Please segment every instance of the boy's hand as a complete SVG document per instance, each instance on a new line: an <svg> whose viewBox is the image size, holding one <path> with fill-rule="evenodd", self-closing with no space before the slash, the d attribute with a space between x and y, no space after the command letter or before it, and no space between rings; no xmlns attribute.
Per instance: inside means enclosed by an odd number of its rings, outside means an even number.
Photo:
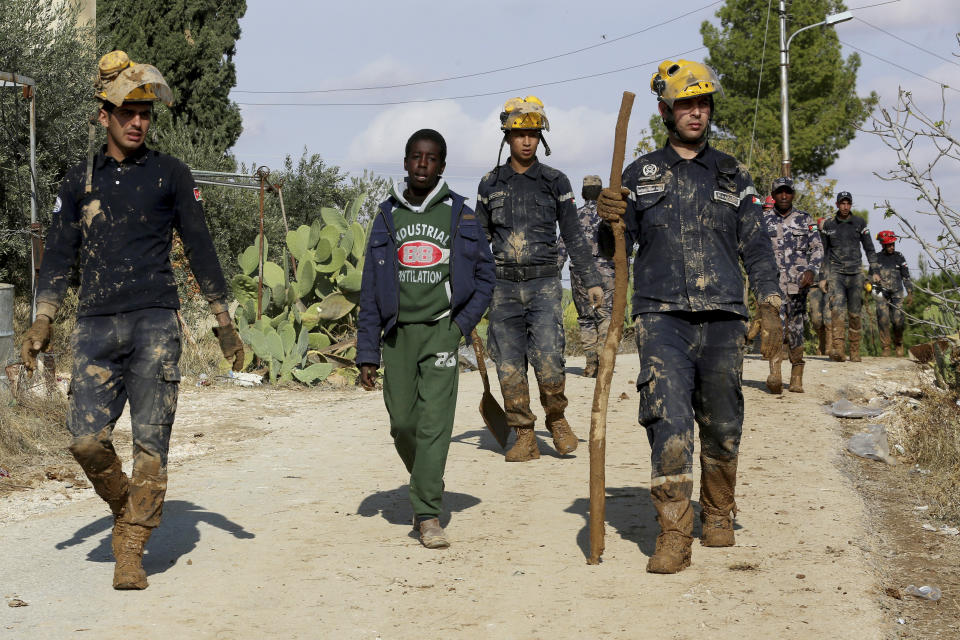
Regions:
<svg viewBox="0 0 960 640"><path fill-rule="evenodd" d="M359 380L360 384L365 390L370 391L375 390L378 367L372 364L362 364L360 368L360 373Z"/></svg>

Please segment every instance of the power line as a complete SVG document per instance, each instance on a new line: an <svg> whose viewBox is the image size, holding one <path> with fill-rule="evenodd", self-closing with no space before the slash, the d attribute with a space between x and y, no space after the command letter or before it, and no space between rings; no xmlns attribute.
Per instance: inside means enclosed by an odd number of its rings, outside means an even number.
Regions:
<svg viewBox="0 0 960 640"><path fill-rule="evenodd" d="M480 93L454 96L406 100L371 102L357 102L349 103L345 102L323 103L260 103L238 102L239 106L299 106L322 107L347 106L391 106L407 104L417 104L448 100L460 100L522 92L527 90L567 83L609 75L635 69L659 62L663 59L659 57L652 60L616 69L566 79L534 84L516 88ZM673 58L684 56L707 48L702 46L669 56Z"/></svg>
<svg viewBox="0 0 960 640"><path fill-rule="evenodd" d="M316 94L402 88L476 77L512 70L577 54L639 35L651 30L671 23L721 3L723 0L716 0L701 7L634 32L595 44L534 60L484 71L441 78L397 84L362 87L350 87L316 90L241 90L235 89L233 93L256 94Z"/></svg>
<svg viewBox="0 0 960 640"><path fill-rule="evenodd" d="M887 35L897 40L946 62L958 66L960 66L956 61L949 59L909 41L899 37L892 33L874 25L856 16L856 19L870 27Z"/></svg>
<svg viewBox="0 0 960 640"><path fill-rule="evenodd" d="M936 84L944 88L960 93L960 89L953 88L947 84L926 76L908 68L886 59L875 54L871 53L844 41L840 40L841 44L849 47L859 52L872 57L912 74Z"/></svg>
<svg viewBox="0 0 960 640"><path fill-rule="evenodd" d="M760 70L758 76L757 89L757 93L755 101L755 108L747 166L748 171L752 166L752 159L758 115L763 70L764 68L766 46L769 28L772 0L768 0L767 18L765 28L763 46L761 52L761 57Z"/></svg>
<svg viewBox="0 0 960 640"><path fill-rule="evenodd" d="M870 8L896 3L902 0L886 0L886 1L868 5L864 5L850 8L849 10L853 11Z"/></svg>

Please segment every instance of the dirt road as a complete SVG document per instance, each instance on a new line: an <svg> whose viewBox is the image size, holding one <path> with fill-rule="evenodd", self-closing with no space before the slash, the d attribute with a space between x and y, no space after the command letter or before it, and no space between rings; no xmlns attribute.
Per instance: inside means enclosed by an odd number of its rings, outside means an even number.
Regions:
<svg viewBox="0 0 960 640"><path fill-rule="evenodd" d="M877 359L858 364L810 358L804 394L768 395L763 387L767 364L749 356L745 368L746 417L740 463L737 547L708 550L695 542L692 567L672 577L643 572L657 532L649 491L649 449L644 432L636 425L635 354L619 357L610 404L607 457L607 545L601 566L586 566L588 472L587 437L593 382L577 376L582 359L568 362L569 419L583 442L574 456L560 460L540 431L542 459L524 464L506 464L476 411L481 389L478 373L464 374L446 479L451 549L423 550L412 533L402 465L393 449L381 393L188 388L181 396L165 519L149 543L145 564L151 587L142 593L111 590L110 518L91 490L61 489L54 509L26 495L9 496L0 517L0 590L9 603L18 598L29 606L0 607L0 637L26 640L80 638L437 638L883 638L891 627L878 602L879 589L862 542L868 537L862 500L838 467L842 444L835 419L823 413L821 403L834 399L837 387L899 362Z"/></svg>

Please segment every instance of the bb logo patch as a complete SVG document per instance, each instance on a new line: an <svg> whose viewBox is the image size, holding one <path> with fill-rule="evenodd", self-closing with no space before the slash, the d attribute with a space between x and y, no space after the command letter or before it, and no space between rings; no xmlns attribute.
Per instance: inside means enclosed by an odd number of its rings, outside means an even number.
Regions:
<svg viewBox="0 0 960 640"><path fill-rule="evenodd" d="M410 268L423 268L432 267L445 261L448 253L435 244L427 241L419 240L403 243L398 250L398 259L401 265Z"/></svg>
<svg viewBox="0 0 960 640"><path fill-rule="evenodd" d="M642 171L643 175L648 177L657 174L657 167L651 164L647 164L643 166Z"/></svg>
<svg viewBox="0 0 960 640"><path fill-rule="evenodd" d="M194 196L196 201L201 202L202 202L202 198L200 189L195 187L193 190L193 194Z"/></svg>

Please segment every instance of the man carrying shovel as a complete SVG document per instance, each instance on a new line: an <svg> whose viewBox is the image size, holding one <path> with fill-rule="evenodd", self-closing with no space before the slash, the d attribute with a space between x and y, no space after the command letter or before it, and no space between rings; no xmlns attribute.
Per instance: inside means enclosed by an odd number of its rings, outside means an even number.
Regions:
<svg viewBox="0 0 960 640"><path fill-rule="evenodd" d="M640 423L646 428L651 447L651 494L661 529L646 571L654 573L676 573L690 564L693 523L692 508L694 421L700 426L703 546L733 546L734 484L743 418L741 382L746 317L741 259L759 301L764 355L769 358L782 344L778 271L770 242L761 228L761 209L751 180L734 158L713 149L707 142L715 94L722 90L713 69L697 62L668 60L661 64L650 82L670 138L664 147L640 157L624 170L621 191L605 189L599 197L600 249L609 257L613 252L613 235L609 222L624 217L627 247L639 244L634 260L634 289L632 304L641 369L637 379Z"/></svg>

